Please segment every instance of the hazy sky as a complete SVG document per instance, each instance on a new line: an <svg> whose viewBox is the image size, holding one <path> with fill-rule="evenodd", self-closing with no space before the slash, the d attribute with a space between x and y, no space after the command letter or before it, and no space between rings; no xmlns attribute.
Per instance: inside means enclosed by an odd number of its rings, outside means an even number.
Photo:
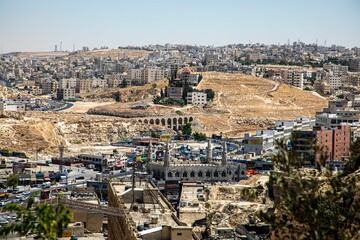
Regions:
<svg viewBox="0 0 360 240"><path fill-rule="evenodd" d="M216 0L130 0L126 1L118 0L15 0L0 0L0 52L21 51L53 51L55 45L62 41L63 50L72 50L74 43L77 50L84 46L94 47L105 46L115 48L119 46L173 43L205 45L223 45L231 43L286 43L289 38L291 43L299 39L306 43L314 43L318 38L318 44L324 44L325 38L328 46L332 44L343 45L349 47L360 46L360 0Z"/></svg>

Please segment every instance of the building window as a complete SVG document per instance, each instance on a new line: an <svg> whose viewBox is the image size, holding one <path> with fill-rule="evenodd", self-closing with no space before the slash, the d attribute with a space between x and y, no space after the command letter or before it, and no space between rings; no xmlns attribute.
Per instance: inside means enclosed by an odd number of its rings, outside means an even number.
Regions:
<svg viewBox="0 0 360 240"><path fill-rule="evenodd" d="M182 236L182 233L177 233L177 236Z"/></svg>
<svg viewBox="0 0 360 240"><path fill-rule="evenodd" d="M198 171L198 177L202 177L203 175L204 174L200 171L199 173Z"/></svg>

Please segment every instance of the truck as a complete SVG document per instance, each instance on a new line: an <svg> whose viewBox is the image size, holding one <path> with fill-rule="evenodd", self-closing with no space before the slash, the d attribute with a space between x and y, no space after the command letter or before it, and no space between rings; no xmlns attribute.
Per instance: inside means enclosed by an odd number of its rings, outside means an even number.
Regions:
<svg viewBox="0 0 360 240"><path fill-rule="evenodd" d="M42 188L50 188L51 187L51 183L49 182L45 182L42 184Z"/></svg>
<svg viewBox="0 0 360 240"><path fill-rule="evenodd" d="M67 176L62 175L61 177L60 175L60 179L59 183L64 184L68 183L67 182Z"/></svg>
<svg viewBox="0 0 360 240"><path fill-rule="evenodd" d="M15 186L13 193L16 194L21 193L25 191L25 187L23 186L17 186L16 188Z"/></svg>

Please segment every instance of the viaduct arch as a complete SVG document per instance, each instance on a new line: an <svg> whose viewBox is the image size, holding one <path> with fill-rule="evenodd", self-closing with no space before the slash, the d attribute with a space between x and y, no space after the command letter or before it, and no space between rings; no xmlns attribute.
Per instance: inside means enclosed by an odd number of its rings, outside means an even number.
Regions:
<svg viewBox="0 0 360 240"><path fill-rule="evenodd" d="M194 119L195 117L191 115L178 115L176 116L165 116L151 117L137 118L137 121L144 124L163 126L164 126L174 130L181 130L181 126L187 123L191 123Z"/></svg>

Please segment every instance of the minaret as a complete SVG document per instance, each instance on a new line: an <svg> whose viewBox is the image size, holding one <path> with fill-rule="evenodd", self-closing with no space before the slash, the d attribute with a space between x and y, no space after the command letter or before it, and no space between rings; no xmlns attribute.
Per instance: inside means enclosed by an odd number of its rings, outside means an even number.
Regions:
<svg viewBox="0 0 360 240"><path fill-rule="evenodd" d="M164 166L167 166L165 167L169 166L170 162L170 153L169 148L169 144L167 141L166 145L164 157Z"/></svg>
<svg viewBox="0 0 360 240"><path fill-rule="evenodd" d="M227 152L226 145L226 141L224 141L223 144L223 149L222 156L221 165L225 166L226 164L227 166Z"/></svg>
<svg viewBox="0 0 360 240"><path fill-rule="evenodd" d="M210 163L212 160L212 151L211 140L209 137L208 141L207 154L206 159L206 163Z"/></svg>
<svg viewBox="0 0 360 240"><path fill-rule="evenodd" d="M149 144L147 155L147 161L149 164L152 160L152 146L151 139L150 137Z"/></svg>

